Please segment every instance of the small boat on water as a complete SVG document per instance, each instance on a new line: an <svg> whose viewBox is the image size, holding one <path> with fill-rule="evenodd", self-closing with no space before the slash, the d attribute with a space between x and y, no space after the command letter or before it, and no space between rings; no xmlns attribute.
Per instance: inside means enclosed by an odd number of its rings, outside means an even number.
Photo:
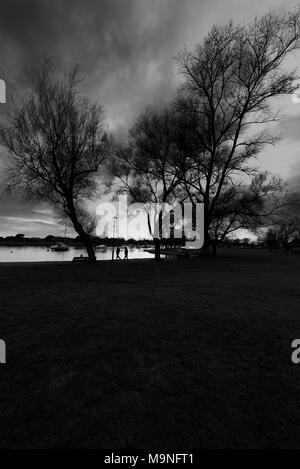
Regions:
<svg viewBox="0 0 300 469"><path fill-rule="evenodd" d="M106 245L98 245L97 247L96 245L96 250L106 251L107 247Z"/></svg>
<svg viewBox="0 0 300 469"><path fill-rule="evenodd" d="M69 251L69 246L61 242L59 242L52 246L51 247L51 251L56 252L64 252Z"/></svg>

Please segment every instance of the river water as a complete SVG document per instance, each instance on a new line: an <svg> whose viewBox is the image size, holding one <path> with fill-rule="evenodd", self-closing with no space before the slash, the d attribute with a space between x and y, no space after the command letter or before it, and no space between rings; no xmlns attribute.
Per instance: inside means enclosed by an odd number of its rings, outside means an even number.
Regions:
<svg viewBox="0 0 300 469"><path fill-rule="evenodd" d="M78 249L70 248L70 250L66 252L52 252L49 247L8 247L0 246L0 262L34 262L57 261L71 261L73 257L82 255L86 256L86 253L84 249ZM140 248L129 248L129 259L153 258L154 256ZM96 250L96 255L98 260L111 260L112 256L112 248L108 248L104 250ZM124 258L124 249L121 249L120 257Z"/></svg>

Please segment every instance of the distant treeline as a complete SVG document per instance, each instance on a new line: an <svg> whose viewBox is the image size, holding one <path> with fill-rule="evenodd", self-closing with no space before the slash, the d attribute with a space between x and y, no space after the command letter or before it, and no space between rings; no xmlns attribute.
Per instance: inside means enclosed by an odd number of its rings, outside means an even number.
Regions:
<svg viewBox="0 0 300 469"><path fill-rule="evenodd" d="M11 247L16 246L42 246L40 247L50 246L59 242L76 247L84 246L79 236L73 238L69 237L57 236L49 235L44 238L34 237L26 237L22 234L18 234L14 236L0 237L0 246L6 246ZM114 238L107 237L103 238L97 237L92 237L94 247L101 245L106 246L116 246L129 245L139 247L152 247L155 242L151 239L142 239L138 240L134 239ZM161 244L165 247L170 247L183 246L185 242L185 239L174 239L163 239Z"/></svg>
<svg viewBox="0 0 300 469"><path fill-rule="evenodd" d="M59 242L75 247L85 247L78 236L73 238L71 237L57 236L49 235L44 238L34 237L26 237L22 234L18 234L14 236L0 237L0 246L14 247L31 246L49 247ZM141 239L137 240L132 238L131 239L104 237L106 238L93 237L93 243L94 247L101 246L105 246L109 247L114 246L124 246L124 245L143 248L150 248L154 246L154 242L153 239ZM229 248L247 248L251 249L264 248L271 248L267 241L256 242L252 241L248 238L240 239L226 238L220 245L220 247ZM184 247L186 240L185 238L176 239L174 238L161 238L161 246L164 248L169 248ZM193 241L191 239L187 241Z"/></svg>

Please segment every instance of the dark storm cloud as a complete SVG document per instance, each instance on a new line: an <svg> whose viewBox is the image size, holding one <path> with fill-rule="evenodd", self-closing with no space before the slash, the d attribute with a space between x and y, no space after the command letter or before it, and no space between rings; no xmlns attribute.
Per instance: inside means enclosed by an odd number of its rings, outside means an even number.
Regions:
<svg viewBox="0 0 300 469"><path fill-rule="evenodd" d="M77 63L81 65L84 78L83 91L91 97L102 103L106 109L109 120L116 125L130 125L132 119L147 105L162 104L172 96L178 77L173 57L186 42L191 47L195 41L200 41L214 23L223 23L232 17L236 20L248 19L249 15L257 14L271 6L276 7L282 0L255 0L251 2L235 0L163 0L0 0L0 77L7 80L9 91L24 83L24 70L41 54L53 55L62 67L67 63Z"/></svg>
<svg viewBox="0 0 300 469"><path fill-rule="evenodd" d="M40 54L54 55L62 68L68 62L80 64L85 79L84 90L89 96L102 102L106 108L109 119L118 124L132 118L146 105L160 103L171 97L176 81L173 57L187 36L182 35L194 15L200 10L199 25L205 16L206 0L90 0L86 1L74 0L70 1L30 0L1 0L0 9L0 74L14 88L23 83L24 71Z"/></svg>

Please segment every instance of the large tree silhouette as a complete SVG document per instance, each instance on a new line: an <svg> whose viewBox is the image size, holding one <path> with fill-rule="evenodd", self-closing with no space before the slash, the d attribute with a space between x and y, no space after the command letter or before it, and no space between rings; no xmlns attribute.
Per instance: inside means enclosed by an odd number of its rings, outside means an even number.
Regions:
<svg viewBox="0 0 300 469"><path fill-rule="evenodd" d="M180 149L176 127L176 120L171 110L166 108L160 112L146 111L139 116L129 132L129 142L127 146L120 146L117 152L117 157L111 170L119 182L119 190L127 192L133 201L143 203L147 214L149 231L154 240L155 250L155 259L160 261L160 240L163 235L163 217L170 217L163 209L163 204L175 202L177 190L180 182L179 173L180 169L173 162L179 157ZM154 217L150 217L149 204L159 204L162 208L153 213Z"/></svg>
<svg viewBox="0 0 300 469"><path fill-rule="evenodd" d="M259 208L257 202L263 196L266 185L259 186L262 190L259 198L257 192L259 176L250 161L267 145L276 143L277 139L266 131L266 125L281 118L272 105L273 98L292 93L295 89L294 82L297 73L285 71L283 67L284 61L289 54L299 48L300 29L299 10L284 15L270 12L247 26L230 23L223 27L214 26L202 44L198 44L193 51L183 50L178 56L179 67L184 76L185 80L176 100L176 112L180 113L192 144L192 150L186 153L185 161L179 161L184 170L183 184L191 201L204 203L205 233L204 249L207 249L212 242L216 242L222 225L223 233L229 232L234 225L242 227L244 219L248 226L250 213ZM275 187L269 184L270 194L274 193ZM248 180L248 187L244 186Z"/></svg>
<svg viewBox="0 0 300 469"><path fill-rule="evenodd" d="M96 176L100 167L108 155L110 146L108 137L105 131L103 109L97 104L93 104L79 94L77 87L79 83L78 69L73 67L61 77L50 59L40 61L30 75L29 91L24 101L11 110L7 122L0 130L1 143L8 149L10 156L8 172L8 185L21 191L27 196L43 200L49 201L58 213L69 220L85 245L90 261L96 261L90 230L91 223L83 202L92 196L97 186Z"/></svg>

